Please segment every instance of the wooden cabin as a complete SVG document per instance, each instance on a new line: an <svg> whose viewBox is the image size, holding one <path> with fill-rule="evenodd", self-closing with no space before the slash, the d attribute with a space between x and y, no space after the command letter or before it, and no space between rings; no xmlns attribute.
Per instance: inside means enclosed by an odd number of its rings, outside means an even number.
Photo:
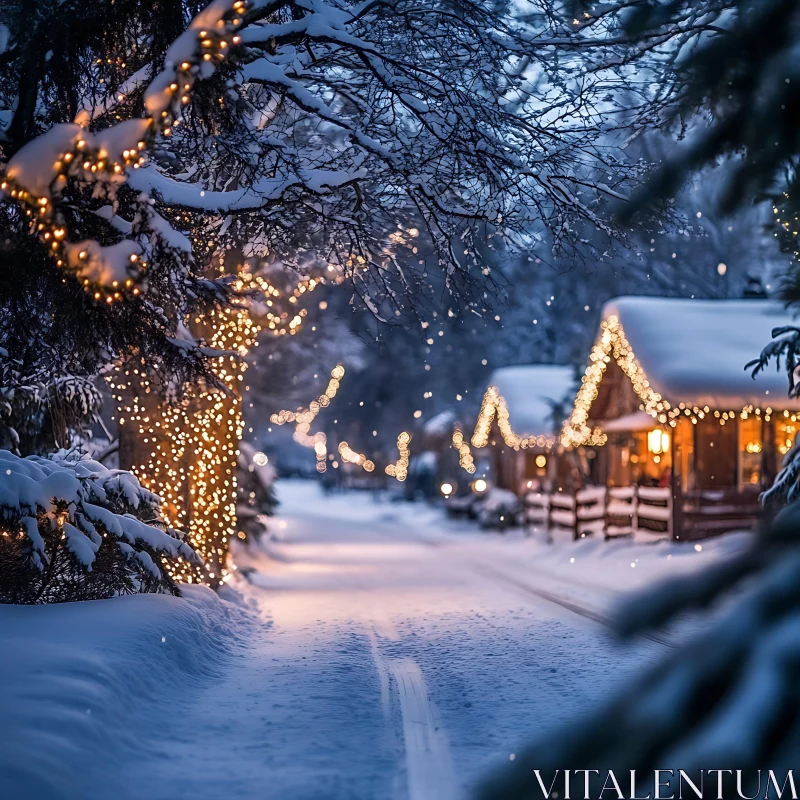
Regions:
<svg viewBox="0 0 800 800"><path fill-rule="evenodd" d="M669 298L620 297L603 308L601 328L561 437L562 445L583 452L587 486L606 486L604 527L608 535L635 530L665 531L674 538L691 539L750 526L759 518L758 494L772 482L800 427L800 400L789 398L787 374L773 365L753 378L744 367L770 342L773 328L794 323L781 304L767 300L696 300Z"/></svg>
<svg viewBox="0 0 800 800"><path fill-rule="evenodd" d="M528 488L553 490L564 480L566 468L562 458L563 450L559 443L559 433L575 389L575 371L571 366L534 364L504 367L495 371L491 376L472 439L473 446L488 446L492 484L521 494Z"/></svg>

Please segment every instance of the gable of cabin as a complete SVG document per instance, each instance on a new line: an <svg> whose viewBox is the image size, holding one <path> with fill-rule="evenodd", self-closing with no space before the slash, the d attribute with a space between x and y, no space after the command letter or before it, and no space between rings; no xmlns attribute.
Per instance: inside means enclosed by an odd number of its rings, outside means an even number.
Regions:
<svg viewBox="0 0 800 800"><path fill-rule="evenodd" d="M602 426L602 422L619 418L636 412L641 409L642 401L636 393L630 380L617 363L613 359L608 365L597 388L598 392L596 397L592 403L590 411L590 423Z"/></svg>

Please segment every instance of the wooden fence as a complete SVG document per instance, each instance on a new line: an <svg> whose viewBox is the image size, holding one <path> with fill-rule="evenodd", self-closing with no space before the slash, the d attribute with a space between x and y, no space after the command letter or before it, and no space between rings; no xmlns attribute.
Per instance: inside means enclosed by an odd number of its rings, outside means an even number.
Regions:
<svg viewBox="0 0 800 800"><path fill-rule="evenodd" d="M674 534L674 523L672 490L668 487L631 487L587 487L574 493L559 492L547 493L528 491L523 495L524 520L526 525L544 527L551 531L571 534L575 540L591 535L602 535L609 539L641 532L672 538Z"/></svg>

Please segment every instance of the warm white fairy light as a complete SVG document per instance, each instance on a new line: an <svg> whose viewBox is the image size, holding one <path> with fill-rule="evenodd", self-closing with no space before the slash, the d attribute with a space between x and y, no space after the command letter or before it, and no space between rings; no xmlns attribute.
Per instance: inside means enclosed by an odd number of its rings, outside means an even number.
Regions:
<svg viewBox="0 0 800 800"><path fill-rule="evenodd" d="M259 289L263 294L264 301L260 304L266 307L258 314L262 329L271 331L275 336L292 335L298 333L308 312L306 308L292 309L290 313L276 305L282 300L287 300L290 305L294 306L305 296L327 282L321 277L304 277L290 290L282 291L261 275L246 273L242 277L254 287Z"/></svg>
<svg viewBox="0 0 800 800"><path fill-rule="evenodd" d="M604 444L608 438L598 427L589 425L591 407L598 394L599 386L608 365L613 359L629 379L641 403L640 408L649 414L660 423L675 427L679 418L685 417L694 424L712 414L722 426L738 417L746 420L750 415L762 416L768 423L775 412L771 406L763 409L747 405L739 410L713 410L707 405L702 407L681 402L674 406L652 387L644 370L637 360L625 335L623 327L617 316L611 315L601 323L601 331L590 354L589 361L569 417L563 427L560 439L562 446L569 447L588 445L595 446ZM790 412L784 411L784 415L788 417ZM792 414L792 422L797 416Z"/></svg>
<svg viewBox="0 0 800 800"><path fill-rule="evenodd" d="M348 463L355 464L362 467L367 473L374 471L375 467L374 463L364 455L353 450L346 441L341 441L338 447L338 451L343 462Z"/></svg>
<svg viewBox="0 0 800 800"><path fill-rule="evenodd" d="M472 474L476 471L476 469L469 445L464 440L463 432L459 426L455 424L452 434L452 440L453 446L457 451L459 455L459 464L467 473Z"/></svg>
<svg viewBox="0 0 800 800"><path fill-rule="evenodd" d="M299 434L296 430L295 435L295 440L307 446L313 447L316 459L316 468L318 472L323 473L327 470L327 441L326 436L323 432L319 432L311 436L304 434ZM306 437L311 443L306 445Z"/></svg>
<svg viewBox="0 0 800 800"><path fill-rule="evenodd" d="M144 162L144 151L154 143L159 135L169 137L190 98L190 91L199 76L206 77L231 51L231 44L240 44L237 32L250 5L249 0L235 0L227 9L208 8L195 17L184 35L192 42L184 54L155 78L144 94L145 117L127 120L107 130L93 134L75 125L52 129L46 135L63 136L66 146L53 163L51 184L56 197L72 178L91 185L103 179L109 191L123 182L126 169L139 169ZM137 295L140 289L134 285L147 266L141 246L131 241L130 278L117 275L106 282L85 276L91 265L96 243L70 242L69 232L52 197L33 192L25 184L21 161L12 158L0 180L0 191L8 194L21 208L30 222L31 231L38 236L59 267L73 268L85 289L96 299L110 304L121 299L126 289ZM173 46L185 44L179 39Z"/></svg>
<svg viewBox="0 0 800 800"><path fill-rule="evenodd" d="M330 373L330 379L325 391L309 404L308 408L302 409L295 412L284 410L271 415L270 419L274 424L281 425L288 423L295 423L294 440L303 446L313 448L316 456L316 468L318 472L323 473L327 470L327 440L325 434L321 432L310 435L310 429L312 424L321 410L329 406L330 402L335 398L346 370L341 364L337 364Z"/></svg>
<svg viewBox="0 0 800 800"><path fill-rule="evenodd" d="M399 455L398 460L393 463L388 465L385 469L385 473L401 482L406 480L408 474L408 470L410 455L410 449L411 433L403 431L397 436L397 447Z"/></svg>
<svg viewBox="0 0 800 800"><path fill-rule="evenodd" d="M472 445L478 448L484 447L488 444L491 425L495 421L505 444L512 449L517 450L536 447L550 449L557 443L557 437L541 435L524 437L515 433L510 425L509 413L506 401L495 386L490 386L485 392L471 441Z"/></svg>
<svg viewBox="0 0 800 800"><path fill-rule="evenodd" d="M284 410L271 415L270 419L274 424L282 425L288 422L292 422L310 426L322 408L327 407L336 395L345 372L343 365L337 364L330 373L330 379L324 393L320 395L305 408L295 412Z"/></svg>
<svg viewBox="0 0 800 800"><path fill-rule="evenodd" d="M228 543L236 532L236 467L239 443L244 428L240 390L247 364L243 357L254 344L258 329L243 305L210 311L200 322L211 331L209 346L230 354L215 360L212 370L226 390L210 387L197 388L182 403L162 406L151 413L148 394L155 400L156 391L147 377L144 366L129 362L109 383L117 405L120 425L133 425L139 439L149 451L148 457L131 468L143 485L161 496L163 503L162 511L168 525L187 532L189 542L205 563L201 569L184 562L168 566L172 574L178 581L204 583L216 587L226 578Z"/></svg>

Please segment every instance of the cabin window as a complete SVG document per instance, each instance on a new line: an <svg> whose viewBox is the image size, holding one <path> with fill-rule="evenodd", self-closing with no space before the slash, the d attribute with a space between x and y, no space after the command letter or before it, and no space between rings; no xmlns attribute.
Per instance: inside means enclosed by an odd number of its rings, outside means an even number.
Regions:
<svg viewBox="0 0 800 800"><path fill-rule="evenodd" d="M775 444L779 465L783 458L793 446L798 430L800 430L800 422L794 422L787 418L777 419L774 425L775 437Z"/></svg>
<svg viewBox="0 0 800 800"><path fill-rule="evenodd" d="M548 458L544 453L527 452L524 456L524 475L526 479L541 478L547 475Z"/></svg>
<svg viewBox="0 0 800 800"><path fill-rule="evenodd" d="M672 438L670 432L657 428L647 431L640 431L633 434L635 445L631 450L629 461L633 466L632 473L633 483L648 486L668 486L670 480L672 457L671 444Z"/></svg>
<svg viewBox="0 0 800 800"><path fill-rule="evenodd" d="M739 480L740 486L760 486L761 480L763 441L762 422L759 416L740 420L739 434Z"/></svg>

